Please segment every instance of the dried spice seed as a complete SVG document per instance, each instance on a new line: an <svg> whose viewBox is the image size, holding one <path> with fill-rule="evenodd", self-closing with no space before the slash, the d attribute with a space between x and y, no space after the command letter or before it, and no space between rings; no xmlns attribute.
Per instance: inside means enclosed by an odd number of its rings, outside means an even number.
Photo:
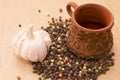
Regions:
<svg viewBox="0 0 120 80"><path fill-rule="evenodd" d="M52 18L51 21L48 21L49 26L43 29L45 30L49 33L52 40L52 43L48 52L48 54L46 58L43 62L34 62L32 63L33 67L33 72L38 74L40 75L45 74L41 77L44 77L44 79L49 78L51 78L51 80L97 80L98 76L102 74L105 74L108 69L109 71L109 67L114 65L114 58L113 60L114 53L111 53L102 58L102 57L98 59L91 59L87 60L78 56L77 56L72 52L70 50L67 46L66 43L66 33L69 28L69 26L71 23L71 19L67 19L63 20L61 16L58 19Z"/></svg>
<svg viewBox="0 0 120 80"><path fill-rule="evenodd" d="M17 76L17 80L21 80L20 76Z"/></svg>
<svg viewBox="0 0 120 80"><path fill-rule="evenodd" d="M47 14L47 17L50 17L50 14Z"/></svg>
<svg viewBox="0 0 120 80"><path fill-rule="evenodd" d="M22 25L20 24L17 26L22 27Z"/></svg>
<svg viewBox="0 0 120 80"><path fill-rule="evenodd" d="M60 7L59 12L62 13L63 11L62 7L61 9Z"/></svg>
<svg viewBox="0 0 120 80"><path fill-rule="evenodd" d="M59 77L63 77L63 74L61 73L58 74Z"/></svg>
<svg viewBox="0 0 120 80"><path fill-rule="evenodd" d="M41 10L39 8L38 12L41 13Z"/></svg>

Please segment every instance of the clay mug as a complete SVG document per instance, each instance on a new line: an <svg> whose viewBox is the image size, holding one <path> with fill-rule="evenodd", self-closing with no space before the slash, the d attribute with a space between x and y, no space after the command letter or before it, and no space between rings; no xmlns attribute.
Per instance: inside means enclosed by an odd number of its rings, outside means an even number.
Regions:
<svg viewBox="0 0 120 80"><path fill-rule="evenodd" d="M69 26L69 30L67 31L66 38L66 43L67 45L70 49L72 51L78 55L85 58L96 58L105 55L109 53L113 45L113 36L111 31L111 27L112 29L114 23L114 19L112 13L106 8L98 4L86 4L79 6L75 3L73 2L69 2L66 7L67 11L71 18L72 23Z"/></svg>

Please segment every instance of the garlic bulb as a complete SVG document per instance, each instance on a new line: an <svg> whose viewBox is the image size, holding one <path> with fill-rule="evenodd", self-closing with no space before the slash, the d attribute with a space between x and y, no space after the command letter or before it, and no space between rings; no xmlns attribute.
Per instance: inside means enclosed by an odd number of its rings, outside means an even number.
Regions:
<svg viewBox="0 0 120 80"><path fill-rule="evenodd" d="M47 54L47 52L51 44L51 39L49 35L46 31L42 30L38 30L33 32L33 26L31 25L25 30L23 30L18 33L13 40L13 43L15 50L16 55L26 60L33 61L33 62L42 61L44 60Z"/></svg>

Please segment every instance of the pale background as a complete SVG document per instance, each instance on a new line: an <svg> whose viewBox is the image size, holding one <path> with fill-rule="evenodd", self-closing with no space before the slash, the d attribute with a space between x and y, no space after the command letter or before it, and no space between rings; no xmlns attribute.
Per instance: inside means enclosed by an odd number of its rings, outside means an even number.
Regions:
<svg viewBox="0 0 120 80"><path fill-rule="evenodd" d="M97 3L102 5L106 7L113 13L115 20L115 24L112 30L114 37L114 45L112 51L115 52L115 65L112 67L110 69L105 75L101 75L98 79L99 80L120 80L120 51L119 53L120 47L119 49L120 41L120 27L119 29L120 23L120 1L118 0L58 0L60 1L56 0L0 0L0 80L17 80L15 76L19 76L23 79L20 80L38 80L38 75L32 73L32 68L31 64L25 61L20 59L14 55L14 50L11 44L12 39L18 31L24 27L25 27L30 24L32 24L36 27L34 28L37 29L41 26L46 26L48 21L53 16L57 18L61 15L62 16L65 18L69 18L69 17L66 11L66 5L69 1L73 1L77 3L79 5L86 3ZM59 13L59 8L61 8L63 9L63 13ZM22 26L20 29L17 24L21 24ZM41 13L38 13L39 8L41 11ZM50 14L50 17L47 17L48 14Z"/></svg>

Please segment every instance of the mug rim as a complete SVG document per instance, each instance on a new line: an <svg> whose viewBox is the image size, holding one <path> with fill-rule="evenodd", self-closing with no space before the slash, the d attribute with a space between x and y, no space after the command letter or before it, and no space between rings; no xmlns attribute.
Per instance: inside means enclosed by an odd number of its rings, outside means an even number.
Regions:
<svg viewBox="0 0 120 80"><path fill-rule="evenodd" d="M81 28L83 30L90 32L99 32L107 30L109 30L113 27L114 23L114 18L110 10L109 10L103 6L99 5L100 4L88 3L89 4L84 4L80 6L78 6L73 12L71 16L73 18L71 19L73 23L76 23L72 25L78 25L76 27L80 26L78 27ZM96 6L101 7L102 8L108 12L110 16L110 18L111 20L109 24L103 28L97 29L92 29L86 28L81 25L76 21L75 16L75 12L79 9L85 7L83 6L87 6L85 5Z"/></svg>

